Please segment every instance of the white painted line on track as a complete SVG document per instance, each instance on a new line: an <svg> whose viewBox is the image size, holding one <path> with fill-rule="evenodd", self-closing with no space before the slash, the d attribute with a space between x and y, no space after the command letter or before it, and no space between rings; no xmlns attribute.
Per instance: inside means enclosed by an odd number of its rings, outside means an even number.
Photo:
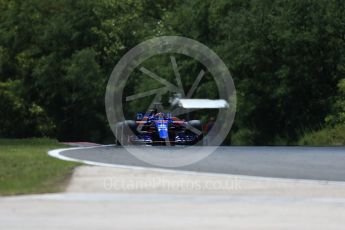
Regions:
<svg viewBox="0 0 345 230"><path fill-rule="evenodd" d="M314 202L321 203L333 203L338 205L345 205L345 198L325 197L315 197L306 199L305 197L279 197L260 195L203 195L167 194L136 194L130 193L116 194L98 193L94 194L84 193L53 193L51 194L27 195L3 197L0 197L0 200L16 201L39 200L62 201L85 201L89 202L112 201L130 202L141 201L149 202L160 201L176 201L196 203L205 203L224 202L241 203L245 202L256 203L276 203L276 204L296 202L304 202L306 201L310 203Z"/></svg>
<svg viewBox="0 0 345 230"><path fill-rule="evenodd" d="M236 179L250 180L272 182L279 182L300 183L317 184L332 185L336 185L345 186L345 182L339 181L316 180L310 179L298 179L286 178L264 177L254 176L217 173L200 172L181 170L165 169L161 168L147 167L135 166L115 164L96 162L95 161L83 160L62 155L61 153L65 151L69 151L85 149L89 149L109 147L116 146L114 145L100 145L102 146L81 147L65 148L52 150L48 151L48 155L52 157L67 161L70 161L82 163L89 165L106 167L110 167L124 169L136 170L145 171L151 171L156 172L189 175L211 176L218 177L218 176L225 177L236 177Z"/></svg>

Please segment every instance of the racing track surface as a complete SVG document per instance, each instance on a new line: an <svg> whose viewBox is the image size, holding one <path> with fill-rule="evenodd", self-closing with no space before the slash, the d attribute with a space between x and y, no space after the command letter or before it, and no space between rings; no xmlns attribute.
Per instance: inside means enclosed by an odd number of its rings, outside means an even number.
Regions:
<svg viewBox="0 0 345 230"><path fill-rule="evenodd" d="M321 180L338 181L345 181L345 147L227 147L221 146L214 153L201 161L190 165L177 168L168 168L170 169L188 171L229 174L284 178ZM155 168L160 168L138 160L124 148L116 146L104 146L94 148L62 151L60 154L64 156L80 160L85 160L102 163L121 165L137 166ZM193 154L193 148L185 148L185 154Z"/></svg>

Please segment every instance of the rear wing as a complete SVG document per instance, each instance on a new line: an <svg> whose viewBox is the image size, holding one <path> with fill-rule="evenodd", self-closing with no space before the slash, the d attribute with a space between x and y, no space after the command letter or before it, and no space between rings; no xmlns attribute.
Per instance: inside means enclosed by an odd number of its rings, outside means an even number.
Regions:
<svg viewBox="0 0 345 230"><path fill-rule="evenodd" d="M223 99L212 100L210 99L177 99L176 103L179 107L187 109L216 109L229 108L229 106L228 102Z"/></svg>

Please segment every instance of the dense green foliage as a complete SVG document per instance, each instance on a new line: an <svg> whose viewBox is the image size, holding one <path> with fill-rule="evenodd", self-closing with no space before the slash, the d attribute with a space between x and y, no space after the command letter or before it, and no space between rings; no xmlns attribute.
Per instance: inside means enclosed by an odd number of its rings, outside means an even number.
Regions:
<svg viewBox="0 0 345 230"><path fill-rule="evenodd" d="M327 127L320 130L316 131L309 132L302 137L297 144L301 145L322 146L327 146L331 145L334 146L341 145L345 145L345 124L340 124L342 125L337 125L333 127Z"/></svg>
<svg viewBox="0 0 345 230"><path fill-rule="evenodd" d="M326 117L326 127L320 130L305 133L301 139L300 138L299 144L304 145L312 145L316 146L319 145L323 146L332 145L345 145L345 79L342 79L338 85L338 96L337 94L334 104L333 102L332 110L331 114Z"/></svg>
<svg viewBox="0 0 345 230"><path fill-rule="evenodd" d="M89 140L103 142L113 139L106 120L104 108L104 94L107 81L114 66L124 53L140 42L152 37L164 35L179 35L195 39L214 49L227 65L233 76L237 91L238 104L234 127L229 135L228 143L239 144L295 144L306 130L316 130L324 127L331 128L345 123L344 88L345 69L345 2L341 0L219 0L215 1L123 0L76 1L60 0L55 1L27 0L0 0L0 137L30 136L51 136L67 140ZM198 65L187 60L177 63L186 88L190 86L198 72ZM162 57L150 63L161 76L170 75ZM211 80L205 80L203 89L198 92L199 96L216 97ZM140 80L138 88L127 88L128 93L148 88L152 82ZM141 103L129 106L128 111L133 112L150 100L146 99Z"/></svg>
<svg viewBox="0 0 345 230"><path fill-rule="evenodd" d="M0 195L11 195L29 193L35 193L54 192L61 191L68 180L75 166L79 165L78 163L68 162L55 159L47 155L48 150L54 149L64 146L56 142L58 141L42 138L33 138L31 139L0 139Z"/></svg>

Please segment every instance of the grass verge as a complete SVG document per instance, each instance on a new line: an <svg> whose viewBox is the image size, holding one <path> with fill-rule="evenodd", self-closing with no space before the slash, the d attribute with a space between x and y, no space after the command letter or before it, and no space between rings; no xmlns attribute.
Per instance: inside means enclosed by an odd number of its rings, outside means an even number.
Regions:
<svg viewBox="0 0 345 230"><path fill-rule="evenodd" d="M68 162L55 159L47 155L48 150L66 147L55 140L40 138L34 138L32 139L0 139L0 195L12 195L23 194L42 193L57 192L63 190L74 168L79 165L78 163Z"/></svg>
<svg viewBox="0 0 345 230"><path fill-rule="evenodd" d="M307 133L303 136L299 142L299 145L303 145L322 146L341 146L345 145L345 124L341 124L334 127L330 127L324 128L318 131Z"/></svg>

